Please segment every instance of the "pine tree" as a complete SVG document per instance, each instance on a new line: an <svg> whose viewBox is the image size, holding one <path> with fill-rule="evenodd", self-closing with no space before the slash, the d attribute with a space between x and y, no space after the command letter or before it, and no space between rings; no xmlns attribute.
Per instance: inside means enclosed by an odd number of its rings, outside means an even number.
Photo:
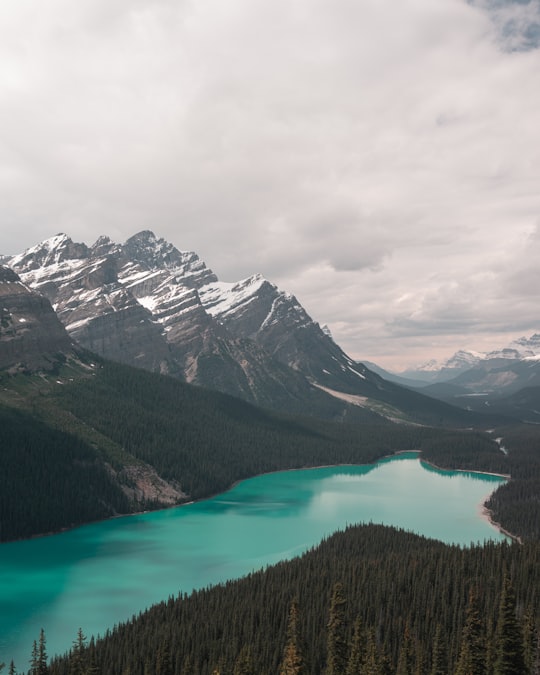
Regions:
<svg viewBox="0 0 540 675"><path fill-rule="evenodd" d="M241 650L235 662L233 671L233 675L255 675L255 673L251 649L248 645L244 645Z"/></svg>
<svg viewBox="0 0 540 675"><path fill-rule="evenodd" d="M516 616L516 603L515 594L508 573L504 577L495 636L495 648L494 675L524 675L526 671L523 644L523 634Z"/></svg>
<svg viewBox="0 0 540 675"><path fill-rule="evenodd" d="M442 630L440 624L438 624L436 629L433 646L432 659L432 665L430 675L447 675L448 670L445 645L442 636Z"/></svg>
<svg viewBox="0 0 540 675"><path fill-rule="evenodd" d="M349 657L346 671L346 675L359 675L362 671L362 666L365 656L364 632L360 618L357 617L353 625L353 635Z"/></svg>
<svg viewBox="0 0 540 675"><path fill-rule="evenodd" d="M298 624L299 616L298 602L296 598L292 601L290 608L288 621L286 643L279 671L279 675L302 675L306 672L305 667Z"/></svg>
<svg viewBox="0 0 540 675"><path fill-rule="evenodd" d="M170 648L168 640L164 640L158 649L156 656L155 675L173 675L173 670L171 661Z"/></svg>
<svg viewBox="0 0 540 675"><path fill-rule="evenodd" d="M36 675L38 670L38 650L37 641L34 639L32 647L30 663L30 675Z"/></svg>
<svg viewBox="0 0 540 675"><path fill-rule="evenodd" d="M456 675L486 675L486 650L484 628L480 616L478 605L478 597L475 589L471 588L467 606L465 623L462 634L460 650L456 671Z"/></svg>
<svg viewBox="0 0 540 675"><path fill-rule="evenodd" d="M348 648L346 636L346 629L345 608L347 603L342 584L338 582L334 586L331 601L329 616L329 620L327 626L327 648L326 675L344 675L346 671L348 656Z"/></svg>
<svg viewBox="0 0 540 675"><path fill-rule="evenodd" d="M182 665L181 671L182 675L196 675L192 657L189 653L184 659Z"/></svg>
<svg viewBox="0 0 540 675"><path fill-rule="evenodd" d="M38 643L34 639L32 651L30 675L47 675L48 672L45 634L43 628L42 627Z"/></svg>
<svg viewBox="0 0 540 675"><path fill-rule="evenodd" d="M96 657L96 652L94 639L95 638L91 637L87 650L87 656L88 654L87 663L87 675L100 675L100 670L97 664Z"/></svg>
<svg viewBox="0 0 540 675"><path fill-rule="evenodd" d="M70 661L70 675L86 675L85 651L86 645L86 638L83 633L82 628L78 628L77 637L73 644Z"/></svg>
<svg viewBox="0 0 540 675"><path fill-rule="evenodd" d="M528 607L525 613L523 624L524 646L524 656L527 672L536 675L535 669L538 663L540 640L540 635L536 627L534 613L531 607Z"/></svg>
<svg viewBox="0 0 540 675"><path fill-rule="evenodd" d="M362 665L362 669L358 672L362 675L384 675L383 665L376 642L374 631L370 630L368 634L365 651L365 657Z"/></svg>
<svg viewBox="0 0 540 675"><path fill-rule="evenodd" d="M16 675L16 670L15 665L13 659L10 663L9 669L8 671L8 675Z"/></svg>
<svg viewBox="0 0 540 675"><path fill-rule="evenodd" d="M406 622L403 638L399 652L396 675L413 675L414 663L414 647L412 637L410 631L409 623Z"/></svg>

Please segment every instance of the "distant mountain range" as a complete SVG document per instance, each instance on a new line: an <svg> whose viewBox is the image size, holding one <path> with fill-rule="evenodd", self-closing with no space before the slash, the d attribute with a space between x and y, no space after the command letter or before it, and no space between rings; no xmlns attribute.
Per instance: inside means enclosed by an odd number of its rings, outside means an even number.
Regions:
<svg viewBox="0 0 540 675"><path fill-rule="evenodd" d="M439 362L432 360L414 369L408 369L398 374L401 378L431 383L450 380L475 367L482 367L487 364L489 368L495 365L508 365L512 362L523 361L535 361L540 360L540 334L534 334L529 337L522 337L515 340L508 345L500 349L487 352L482 352L467 350L459 350L452 356L444 362Z"/></svg>
<svg viewBox="0 0 540 675"><path fill-rule="evenodd" d="M440 363L431 361L416 369L411 369L398 374L388 372L372 364L367 364L382 377L394 382L467 409L513 416L531 422L540 422L540 334L536 333L531 336L518 338L505 347L490 352L458 351L447 361Z"/></svg>
<svg viewBox="0 0 540 675"><path fill-rule="evenodd" d="M16 285L29 296L48 300L68 335L62 337L59 352L74 344L109 359L178 378L193 384L231 394L257 404L278 410L339 420L374 421L389 420L438 425L469 426L481 422L464 411L385 380L364 365L349 358L332 338L330 332L312 319L294 296L257 274L236 283L222 283L194 252L182 252L149 231L140 232L119 245L102 236L91 246L74 242L65 234L56 235L3 262L18 275ZM11 353L11 368L25 363L24 355ZM0 348L7 352L7 335L0 334Z"/></svg>

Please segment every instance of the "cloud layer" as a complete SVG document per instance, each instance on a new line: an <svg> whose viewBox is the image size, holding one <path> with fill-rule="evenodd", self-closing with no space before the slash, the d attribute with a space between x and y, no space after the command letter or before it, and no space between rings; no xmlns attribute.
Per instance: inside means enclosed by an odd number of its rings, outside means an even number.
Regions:
<svg viewBox="0 0 540 675"><path fill-rule="evenodd" d="M140 229L151 229L183 249L197 251L223 280L235 280L258 271L296 295L318 321L329 324L337 341L353 356L396 367L454 351L458 347L488 348L539 327L538 307L540 230L540 52L535 37L540 15L539 1L389 0L229 0L77 0L5 0L0 9L0 198L3 206L0 253L14 253L60 231L91 244L101 233L121 241Z"/></svg>

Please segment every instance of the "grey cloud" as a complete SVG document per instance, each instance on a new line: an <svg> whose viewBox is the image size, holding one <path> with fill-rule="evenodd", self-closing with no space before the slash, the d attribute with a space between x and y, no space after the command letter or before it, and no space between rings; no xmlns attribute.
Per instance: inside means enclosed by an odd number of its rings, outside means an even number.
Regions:
<svg viewBox="0 0 540 675"><path fill-rule="evenodd" d="M0 196L3 205L0 253L15 253L61 230L88 244L104 233L119 241L146 227L183 249L194 250L226 281L260 272L297 296L318 322L329 323L336 340L358 358L417 350L416 336L433 335L432 346L447 345L462 325L479 339L501 327L504 315L520 326L532 316L533 248L521 245L540 214L538 132L540 111L539 50L502 52L495 42L499 24L493 23L496 12L532 22L535 3L504 3L490 9L453 0L381 0L375 3L277 0L184 1L28 0L2 3L0 10Z"/></svg>
<svg viewBox="0 0 540 675"><path fill-rule="evenodd" d="M540 4L535 0L469 0L471 4L480 8L487 12L491 18L496 29L499 42L502 48L508 51L525 51L540 48Z"/></svg>

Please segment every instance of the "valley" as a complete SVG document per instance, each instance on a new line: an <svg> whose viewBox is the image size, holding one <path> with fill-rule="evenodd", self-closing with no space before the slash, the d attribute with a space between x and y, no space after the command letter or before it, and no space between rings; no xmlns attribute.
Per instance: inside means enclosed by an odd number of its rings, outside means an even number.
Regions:
<svg viewBox="0 0 540 675"><path fill-rule="evenodd" d="M173 509L106 521L52 537L44 537L5 546L0 561L0 596L12 609L8 620L0 624L0 652L23 664L32 641L46 623L49 654L60 654L69 649L74 638L72 626L79 622L86 635L96 635L166 598L223 583L302 554L333 533L355 523L384 523L451 544L470 545L477 542L506 540L480 516L479 505L487 494L506 481L489 476L432 471L421 464L416 453L406 453L369 465L353 465L267 474L242 482L217 497ZM28 577L33 578L32 592L28 592Z"/></svg>
<svg viewBox="0 0 540 675"><path fill-rule="evenodd" d="M451 491L458 496L462 470L510 476L475 497L474 504L484 503L492 519L521 542L465 547L459 538L442 543L442 514L454 514L457 530L464 534L467 517L454 502L445 507L442 490L419 508L434 517L435 530L421 532L431 540L372 524L379 519L354 509L296 549L304 524L296 523L286 551L304 556L261 572L251 571L282 558L248 557L248 565L232 575L249 573L247 579L229 583L230 576L211 576L200 582L225 584L190 595L193 585L165 591L172 598L153 596L111 621L128 621L97 640L80 637L69 659L53 659L39 674L112 673L198 675L278 672L285 646L287 615L296 595L304 603L302 635L305 673L321 673L329 654L324 629L333 585L342 583L350 589L351 610L344 621L343 638L348 646L354 642L354 614L363 616L362 663L372 658L374 675L432 675L439 654L434 647L436 624L445 664L435 675L452 674L462 658L469 594L476 588L481 606L493 618L480 629L495 664L499 625L496 608L507 600L505 569L511 569L518 624L529 674L540 658L532 645L538 634L538 547L540 539L540 426L535 423L539 408L535 356L484 358L455 378L418 388L410 382L391 382L369 366L351 360L294 298L258 274L236 283L222 283L195 253L182 252L145 230L120 245L103 236L90 247L59 234L17 256L4 258L0 273L0 542L0 551L29 551L57 538L41 536L66 531L61 537L85 538L86 527L127 530L133 525L151 538L142 548L163 559L145 522L172 522L177 512L221 511L228 525L236 508L227 503L227 490L250 488L245 479L273 481L273 472L322 466L369 465L368 474L382 458L403 450L419 452L433 475L458 469ZM40 574L59 570L62 553L20 554L21 585L50 586ZM312 501L320 506L313 517L321 525L347 491L344 484ZM273 498L253 496L253 507L279 527L265 538L278 541L282 531ZM93 634L105 628L88 627L73 613L69 620L73 635L59 645L51 622L51 655L76 639L76 627ZM367 605L362 610L359 578L384 563ZM213 602L222 607L215 616L235 615L232 635L207 618ZM302 501L303 487L298 483L277 501L293 512ZM369 505L390 503L399 492L398 484L370 494ZM426 487L406 472L400 480L419 500ZM323 584L300 588L298 578L314 578L331 564ZM220 536L232 545L231 559L241 560L239 544L224 526ZM41 643L34 623L35 659L44 661L46 625ZM188 612L183 637L176 634L170 617ZM203 618L213 632L194 638L194 626ZM122 594L121 572L113 577L109 595ZM494 390L485 398L470 395L490 381ZM332 535L332 531L361 520L370 523ZM487 588L480 569L488 565L494 583ZM87 572L101 586L107 574L96 569ZM126 615L163 601L133 621ZM122 566L113 546L106 564ZM198 564L219 569L205 553ZM265 638L256 627L264 625L273 637ZM413 529L390 518L380 522ZM494 391L505 380L515 388ZM13 613L18 600L4 598ZM30 558L44 565L32 572ZM415 600L403 589L415 587ZM276 605L265 594L272 587ZM448 598L448 609L434 593ZM393 514L407 511L395 503ZM386 609L400 607L398 617ZM416 553L403 565L408 550ZM433 622L421 618L428 610ZM146 511L147 515L117 518Z"/></svg>

